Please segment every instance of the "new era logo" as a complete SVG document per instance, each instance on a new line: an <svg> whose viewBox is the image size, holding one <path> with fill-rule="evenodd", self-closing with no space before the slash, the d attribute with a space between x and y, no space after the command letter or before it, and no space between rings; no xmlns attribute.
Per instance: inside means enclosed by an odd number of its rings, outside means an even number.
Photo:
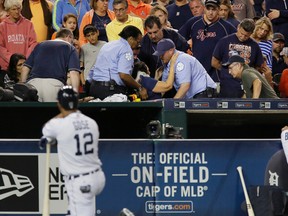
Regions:
<svg viewBox="0 0 288 216"><path fill-rule="evenodd" d="M18 197L20 197L27 193L34 188L34 187L31 181L28 177L21 175L14 174L12 171L6 169L0 168L0 200L2 200L13 195L15 195Z"/></svg>

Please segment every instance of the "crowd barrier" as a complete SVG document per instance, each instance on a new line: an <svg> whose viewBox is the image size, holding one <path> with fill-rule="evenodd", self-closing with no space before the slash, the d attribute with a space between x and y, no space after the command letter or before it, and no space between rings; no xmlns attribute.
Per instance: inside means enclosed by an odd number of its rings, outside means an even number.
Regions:
<svg viewBox="0 0 288 216"><path fill-rule="evenodd" d="M218 216L229 215L238 216L247 215L241 208L244 196L239 176L236 169L239 165L243 167L243 172L247 187L264 184L266 166L271 157L282 149L280 139L257 139L189 140L159 139L155 140L143 139L101 139L99 145L99 154L103 163L103 167L106 177L106 185L102 193L97 197L96 202L97 216L116 216L124 208L128 208L137 216L171 216L176 215ZM18 140L9 140L1 139L0 144L0 215L41 215L44 189L45 151L38 148L38 140L34 139ZM67 206L66 190L59 170L56 147L52 147L49 181L50 195L50 215L65 215Z"/></svg>

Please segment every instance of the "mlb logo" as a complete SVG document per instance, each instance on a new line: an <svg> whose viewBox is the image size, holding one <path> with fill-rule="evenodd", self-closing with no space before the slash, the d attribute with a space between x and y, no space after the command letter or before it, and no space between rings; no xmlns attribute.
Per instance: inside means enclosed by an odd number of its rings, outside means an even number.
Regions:
<svg viewBox="0 0 288 216"><path fill-rule="evenodd" d="M18 155L16 156L4 155L6 156L1 155L0 158L0 212L38 212L39 210L38 199L39 201L38 184L38 156L22 156Z"/></svg>

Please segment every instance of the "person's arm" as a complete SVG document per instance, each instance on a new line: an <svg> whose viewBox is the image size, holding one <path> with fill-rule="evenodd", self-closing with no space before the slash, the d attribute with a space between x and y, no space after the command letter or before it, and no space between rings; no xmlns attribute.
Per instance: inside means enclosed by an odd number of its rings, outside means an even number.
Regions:
<svg viewBox="0 0 288 216"><path fill-rule="evenodd" d="M180 86L180 87L177 92L175 96L174 95L174 99L179 99L183 98L186 94L190 87L190 83L182 83Z"/></svg>
<svg viewBox="0 0 288 216"><path fill-rule="evenodd" d="M262 83L259 79L255 79L253 82L252 87L253 85L253 94L252 98L255 98L253 99L259 98L261 91L262 87Z"/></svg>
<svg viewBox="0 0 288 216"><path fill-rule="evenodd" d="M213 56L212 55L211 66L218 70L221 70L222 65L221 64L220 60L219 60Z"/></svg>
<svg viewBox="0 0 288 216"><path fill-rule="evenodd" d="M28 77L29 71L30 73L30 68L24 65L22 68L21 74L21 78L20 82L25 83Z"/></svg>
<svg viewBox="0 0 288 216"><path fill-rule="evenodd" d="M153 92L158 93L163 93L169 91L173 86L175 74L175 63L178 57L179 53L176 52L172 57L170 61L171 61L169 70L169 74L167 80L165 81L158 81L155 86L152 90Z"/></svg>
<svg viewBox="0 0 288 216"><path fill-rule="evenodd" d="M63 2L61 1L55 1L53 8L52 15L52 23L53 27L56 31L60 30L60 29L62 26L62 18Z"/></svg>
<svg viewBox="0 0 288 216"><path fill-rule="evenodd" d="M121 79L125 84L125 85L139 90L139 93L142 100L146 100L148 97L147 90L143 87L137 82L136 82L130 74L123 73L119 72L119 75Z"/></svg>
<svg viewBox="0 0 288 216"><path fill-rule="evenodd" d="M71 70L70 72L69 70L71 84L75 91L76 89L77 93L79 91L80 75L78 71Z"/></svg>

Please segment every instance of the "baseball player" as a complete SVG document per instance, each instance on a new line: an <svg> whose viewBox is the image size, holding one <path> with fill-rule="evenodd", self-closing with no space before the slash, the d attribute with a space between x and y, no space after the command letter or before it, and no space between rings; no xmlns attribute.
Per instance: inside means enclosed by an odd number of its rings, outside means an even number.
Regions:
<svg viewBox="0 0 288 216"><path fill-rule="evenodd" d="M101 168L102 164L98 156L98 146L99 132L97 123L92 119L86 116L77 110L78 104L78 95L72 86L64 86L58 91L57 104L61 113L46 123L42 129L43 137L41 138L40 145L47 143L47 139L56 140L58 153L60 170L64 177L69 203L68 206L68 215L73 216L85 215L86 216L95 216L95 196L99 194L103 189L105 185L105 175Z"/></svg>

